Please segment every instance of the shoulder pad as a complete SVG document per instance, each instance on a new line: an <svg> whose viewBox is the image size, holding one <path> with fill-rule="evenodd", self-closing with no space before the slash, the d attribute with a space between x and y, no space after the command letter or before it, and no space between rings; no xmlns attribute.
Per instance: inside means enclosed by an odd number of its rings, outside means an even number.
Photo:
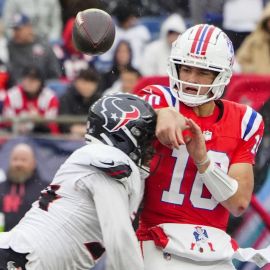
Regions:
<svg viewBox="0 0 270 270"><path fill-rule="evenodd" d="M109 176L116 179L120 179L131 176L132 170L130 166L126 164L122 164L114 166L113 165L111 166L105 167L99 166L95 166L94 164L90 164L93 166L99 169L105 173Z"/></svg>
<svg viewBox="0 0 270 270"><path fill-rule="evenodd" d="M73 163L86 166L92 166L107 174L109 176L116 179L120 179L131 176L132 171L132 166L135 166L134 162L124 153L120 150L114 147L108 145L102 144L89 144L79 149L73 154L69 160Z"/></svg>
<svg viewBox="0 0 270 270"><path fill-rule="evenodd" d="M173 94L169 87L164 86L160 85L149 85L142 89L140 93L138 95L142 96L147 102L155 108L158 109L156 108L167 106L171 106L175 107L176 106L178 101Z"/></svg>

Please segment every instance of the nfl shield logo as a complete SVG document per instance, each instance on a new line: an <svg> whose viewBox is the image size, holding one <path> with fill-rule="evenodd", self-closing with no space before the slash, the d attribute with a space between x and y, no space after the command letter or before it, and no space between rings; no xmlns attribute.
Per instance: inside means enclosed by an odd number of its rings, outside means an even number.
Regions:
<svg viewBox="0 0 270 270"><path fill-rule="evenodd" d="M211 132L207 130L208 131L203 131L203 136L204 134L205 141L208 141L212 139L212 132Z"/></svg>

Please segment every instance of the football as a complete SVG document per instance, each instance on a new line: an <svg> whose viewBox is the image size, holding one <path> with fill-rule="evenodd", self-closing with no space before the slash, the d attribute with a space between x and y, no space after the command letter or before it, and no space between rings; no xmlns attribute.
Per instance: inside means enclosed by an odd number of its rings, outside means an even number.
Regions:
<svg viewBox="0 0 270 270"><path fill-rule="evenodd" d="M75 19L73 27L72 35L73 43L76 49L81 52L85 54L96 55L102 54L110 49L114 41L115 35L115 25L111 16L106 12L102 10L93 8L91 9L87 9L83 11L78 12Z"/></svg>

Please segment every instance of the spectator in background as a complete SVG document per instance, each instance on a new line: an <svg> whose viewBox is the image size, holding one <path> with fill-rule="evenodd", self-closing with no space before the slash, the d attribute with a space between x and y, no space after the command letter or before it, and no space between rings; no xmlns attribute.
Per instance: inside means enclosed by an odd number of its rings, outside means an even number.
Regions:
<svg viewBox="0 0 270 270"><path fill-rule="evenodd" d="M0 20L0 62L4 64L7 64L9 61L9 57L8 46L7 48L8 41L4 33L4 26L2 22Z"/></svg>
<svg viewBox="0 0 270 270"><path fill-rule="evenodd" d="M225 32L231 40L233 44L235 52L240 46L247 35L248 36L254 30L263 10L263 0L225 0L223 8L223 28Z"/></svg>
<svg viewBox="0 0 270 270"><path fill-rule="evenodd" d="M83 10L91 8L95 8L99 9L106 10L108 5L106 2L108 1L109 3L114 4L114 1L108 0L103 1L97 0L57 0L60 2L61 8L64 12L62 12L62 18L64 25L65 25L70 18L75 17L78 12Z"/></svg>
<svg viewBox="0 0 270 270"><path fill-rule="evenodd" d="M58 0L48 0L44 1L28 0L7 0L4 5L3 16L3 20L7 30L9 29L8 27L13 18L14 14L19 13L27 15L31 20L34 27L35 33L42 37L46 38L50 42L58 42L61 40L62 26L61 8Z"/></svg>
<svg viewBox="0 0 270 270"><path fill-rule="evenodd" d="M34 66L29 66L23 70L22 78L21 83L15 86L8 90L7 95L4 102L3 111L3 116L11 118L18 116L31 118L43 117L47 119L53 119L57 116L59 103L57 98L54 92L50 89L45 87L44 83L45 83L42 71L38 67ZM17 132L24 134L28 134L34 132L46 132L57 133L58 131L57 125L55 123L43 124L35 124L28 119L28 121L19 123Z"/></svg>
<svg viewBox="0 0 270 270"><path fill-rule="evenodd" d="M161 27L160 36L159 40L154 41L147 45L144 51L143 59L143 63L141 64L140 69L143 75L147 76L154 75L156 76L161 75L167 75L167 65L168 59L170 52L172 43L177 39L178 35L183 33L186 29L185 23L183 19L179 14L173 14L167 18L163 23Z"/></svg>
<svg viewBox="0 0 270 270"><path fill-rule="evenodd" d="M102 76L102 89L103 91L109 88L113 85L114 82L118 80L120 75L123 70L132 65L131 63L132 61L132 50L129 42L122 40L121 42L120 40L115 50L111 70L106 73Z"/></svg>
<svg viewBox="0 0 270 270"><path fill-rule="evenodd" d="M4 215L4 230L7 231L13 228L30 208L33 201L37 200L39 196L41 190L46 186L45 182L41 181L37 171L36 166L35 156L33 150L30 145L22 143L16 145L12 150L9 161L9 166L7 172L7 180L0 184L0 210Z"/></svg>
<svg viewBox="0 0 270 270"><path fill-rule="evenodd" d="M174 12L182 14L185 17L189 17L190 9L189 11L190 0L165 0L167 1L161 0L158 0L154 1L146 1L146 2L149 6L152 6L152 11L155 11L156 15L167 14L173 13ZM146 3L142 0L141 2L144 3ZM208 5L207 8L209 8ZM198 1L199 2L202 0Z"/></svg>
<svg viewBox="0 0 270 270"><path fill-rule="evenodd" d="M9 58L8 45L7 47L8 41L4 34L4 31L2 22L0 20L0 114L2 114L3 103L6 96L6 91L8 87L9 79L8 66Z"/></svg>
<svg viewBox="0 0 270 270"><path fill-rule="evenodd" d="M74 47L72 39L72 32L75 19L75 17L71 17L67 22L64 28L62 37L63 43L61 47L61 53L57 54L58 57L63 68L63 72L65 77L70 81L74 79L78 74L81 69L86 69L90 66L92 61L94 61L95 57L84 54L79 51Z"/></svg>
<svg viewBox="0 0 270 270"><path fill-rule="evenodd" d="M121 73L119 79L114 83L112 87L106 90L103 95L108 95L118 93L132 93L135 86L138 82L141 77L141 75L139 71L131 66L127 66Z"/></svg>
<svg viewBox="0 0 270 270"><path fill-rule="evenodd" d="M61 96L60 101L59 115L76 116L85 116L88 114L89 108L100 96L99 85L100 80L99 76L95 70L90 68L85 70L81 70L78 75L74 80L63 96ZM77 137L83 137L86 131L85 118L82 123L66 124L61 124L60 127L61 132L68 133Z"/></svg>
<svg viewBox="0 0 270 270"><path fill-rule="evenodd" d="M189 7L191 15L192 23L193 24L199 24L206 23L213 24L217 26L221 26L222 22L222 13L224 0L199 0L201 1L193 0L189 0Z"/></svg>
<svg viewBox="0 0 270 270"><path fill-rule="evenodd" d="M241 71L244 73L267 74L270 74L270 2L265 8L261 18L259 22L255 31L254 31L248 36L246 38L238 50L236 56L237 60L241 67Z"/></svg>
<svg viewBox="0 0 270 270"><path fill-rule="evenodd" d="M58 78L61 74L61 69L58 60L55 55L51 47L48 42L42 39L34 33L32 24L30 20L26 15L22 14L17 14L13 16L13 20L10 26L11 26L13 30L13 34L8 44L9 54L10 59L9 66L10 75L12 80L14 81L13 84L17 82L21 79L22 72L24 68L28 67L32 63L38 65L44 73L45 79L51 79Z"/></svg>
<svg viewBox="0 0 270 270"><path fill-rule="evenodd" d="M114 51L120 40L125 40L129 42L131 46L133 54L132 64L135 68L139 68L141 64L142 58L142 54L144 50L145 45L150 41L151 37L150 33L146 26L138 24L137 18L138 16L137 12L129 2L119 2L116 8L114 9L113 14L116 19L116 31L115 40L113 45L111 49L106 53L98 57L101 62L111 62L113 57Z"/></svg>
<svg viewBox="0 0 270 270"><path fill-rule="evenodd" d="M136 11L133 7L128 4L119 4L116 8L114 12L118 23L116 29L116 37L120 38L120 40L125 39L131 44L132 52L133 52L132 65L137 68L139 68L142 59L142 55L145 45L149 42L151 37L149 32L147 28L143 25L137 24L137 19L138 15Z"/></svg>

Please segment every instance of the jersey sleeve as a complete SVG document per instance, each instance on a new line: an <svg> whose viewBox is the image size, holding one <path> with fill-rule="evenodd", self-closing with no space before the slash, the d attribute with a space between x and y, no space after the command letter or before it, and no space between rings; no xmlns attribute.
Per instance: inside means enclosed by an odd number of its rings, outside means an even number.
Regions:
<svg viewBox="0 0 270 270"><path fill-rule="evenodd" d="M113 269L143 270L143 260L140 249L139 244L132 226L129 214L129 200L127 191L122 184L117 181L111 181L111 179L105 175L96 175L91 179L85 178L83 181L89 188L93 197L99 222L101 229L108 260Z"/></svg>
<svg viewBox="0 0 270 270"><path fill-rule="evenodd" d="M137 92L136 94L141 97L149 103L154 109L158 109L171 106L175 107L177 100L174 96L169 88L164 86L158 85L150 85L146 87Z"/></svg>
<svg viewBox="0 0 270 270"><path fill-rule="evenodd" d="M249 163L254 164L257 151L259 146L261 142L264 131L264 123L261 115L249 107L247 109L242 119L241 124L241 139L239 145L236 150L233 156L231 163Z"/></svg>

